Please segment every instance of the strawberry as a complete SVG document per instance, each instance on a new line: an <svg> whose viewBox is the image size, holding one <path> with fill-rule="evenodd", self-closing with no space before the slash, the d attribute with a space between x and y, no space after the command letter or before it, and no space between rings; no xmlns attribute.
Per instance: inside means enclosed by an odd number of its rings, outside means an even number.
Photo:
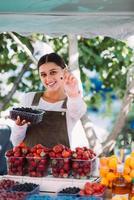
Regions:
<svg viewBox="0 0 134 200"><path fill-rule="evenodd" d="M15 152L14 155L14 157L21 157L21 153L19 152Z"/></svg>
<svg viewBox="0 0 134 200"><path fill-rule="evenodd" d="M34 146L36 149L43 149L45 147L41 144L38 144Z"/></svg>
<svg viewBox="0 0 134 200"><path fill-rule="evenodd" d="M62 153L56 153L56 158L61 158L62 157Z"/></svg>
<svg viewBox="0 0 134 200"><path fill-rule="evenodd" d="M20 152L21 150L22 149L18 146L15 146L13 149L14 154L16 152Z"/></svg>
<svg viewBox="0 0 134 200"><path fill-rule="evenodd" d="M65 163L63 167L64 170L68 172L70 169L70 167L68 163Z"/></svg>
<svg viewBox="0 0 134 200"><path fill-rule="evenodd" d="M40 163L44 165L48 164L47 163L47 159L41 159Z"/></svg>
<svg viewBox="0 0 134 200"><path fill-rule="evenodd" d="M75 151L76 149L76 152L80 152L78 151L82 152L85 150L81 147L76 147Z"/></svg>
<svg viewBox="0 0 134 200"><path fill-rule="evenodd" d="M88 182L86 182L84 186L84 190L85 190L92 187L92 183Z"/></svg>
<svg viewBox="0 0 134 200"><path fill-rule="evenodd" d="M51 151L49 154L50 158L55 158L56 156L55 152Z"/></svg>
<svg viewBox="0 0 134 200"><path fill-rule="evenodd" d="M37 163L33 161L31 161L30 164L31 168L32 166L33 168L37 166Z"/></svg>
<svg viewBox="0 0 134 200"><path fill-rule="evenodd" d="M27 145L23 142L22 142L17 146L21 148L25 148L26 146Z"/></svg>
<svg viewBox="0 0 134 200"><path fill-rule="evenodd" d="M12 150L8 150L5 154L8 158L9 157L13 156L13 150L11 149Z"/></svg>
<svg viewBox="0 0 134 200"><path fill-rule="evenodd" d="M36 150L36 153L39 155L43 150L44 149L40 148Z"/></svg>
<svg viewBox="0 0 134 200"><path fill-rule="evenodd" d="M92 195L93 194L93 190L90 186L90 188L87 188L84 190L86 195Z"/></svg>
<svg viewBox="0 0 134 200"><path fill-rule="evenodd" d="M90 171L90 169L88 168L83 168L83 172L86 174L88 174Z"/></svg>
<svg viewBox="0 0 134 200"><path fill-rule="evenodd" d="M63 150L62 152L62 156L63 158L67 158L71 156L71 152L66 150Z"/></svg>
<svg viewBox="0 0 134 200"><path fill-rule="evenodd" d="M79 193L80 196L84 196L85 194L84 190L81 189Z"/></svg>
<svg viewBox="0 0 134 200"><path fill-rule="evenodd" d="M78 169L79 167L79 163L77 161L73 161L72 166L73 169Z"/></svg>
<svg viewBox="0 0 134 200"><path fill-rule="evenodd" d="M65 178L69 177L68 176L68 173L64 173L62 177Z"/></svg>
<svg viewBox="0 0 134 200"><path fill-rule="evenodd" d="M88 151L84 151L86 152L83 152L83 158L82 156L83 160L88 160L89 159L89 155Z"/></svg>
<svg viewBox="0 0 134 200"><path fill-rule="evenodd" d="M37 169L39 173L40 172L45 170L45 166L41 164L39 164Z"/></svg>
<svg viewBox="0 0 134 200"><path fill-rule="evenodd" d="M30 172L29 176L30 175L32 177L36 177L36 173L37 172L34 171Z"/></svg>
<svg viewBox="0 0 134 200"><path fill-rule="evenodd" d="M62 144L57 144L59 145L55 145L52 149L55 153L61 153L63 151L64 147Z"/></svg>
<svg viewBox="0 0 134 200"><path fill-rule="evenodd" d="M64 169L60 169L60 173L63 174L64 174Z"/></svg>

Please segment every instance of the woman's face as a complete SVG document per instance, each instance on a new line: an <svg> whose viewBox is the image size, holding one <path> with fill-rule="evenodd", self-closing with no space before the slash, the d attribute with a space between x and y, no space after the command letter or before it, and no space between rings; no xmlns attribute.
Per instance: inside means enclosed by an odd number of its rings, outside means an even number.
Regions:
<svg viewBox="0 0 134 200"><path fill-rule="evenodd" d="M58 66L53 62L49 62L44 64L39 67L39 72L40 78L45 88L50 91L55 91L61 88L62 86L63 88L63 83L61 77L63 77L64 69L63 69L59 66Z"/></svg>

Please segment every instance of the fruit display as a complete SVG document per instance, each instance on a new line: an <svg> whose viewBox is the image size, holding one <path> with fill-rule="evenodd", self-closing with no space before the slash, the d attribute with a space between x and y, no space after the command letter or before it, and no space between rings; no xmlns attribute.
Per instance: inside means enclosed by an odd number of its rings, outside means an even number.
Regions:
<svg viewBox="0 0 134 200"><path fill-rule="evenodd" d="M20 115L20 119L23 120L25 119L27 122L32 122L30 123L35 124L41 122L43 118L44 113L45 112L41 110L37 110L27 107L19 107L17 108L13 108L10 112L10 118L14 120L16 120L18 115L19 117Z"/></svg>
<svg viewBox="0 0 134 200"><path fill-rule="evenodd" d="M134 177L134 152L132 152L129 157L128 156L125 160L124 167L124 178L125 178L127 182L131 182Z"/></svg>
<svg viewBox="0 0 134 200"><path fill-rule="evenodd" d="M39 185L38 185L31 183L25 183L21 184L12 180L6 179L4 179L0 181L0 199L3 200L25 200L27 196L34 194L39 194Z"/></svg>
<svg viewBox="0 0 134 200"><path fill-rule="evenodd" d="M30 151L26 158L27 160L28 175L34 177L42 177L46 175L47 175L48 166L49 162L48 156L49 150L48 148L40 144L38 144L36 145L30 149Z"/></svg>
<svg viewBox="0 0 134 200"><path fill-rule="evenodd" d="M112 187L112 183L115 178L116 178L117 172L117 168L118 160L117 156L113 155L109 157L101 157L100 160L100 166L99 166L101 181L102 184L111 188Z"/></svg>
<svg viewBox="0 0 134 200"><path fill-rule="evenodd" d="M119 162L118 158L116 157L118 156L113 155L109 157L104 157L100 158L100 171L101 183L106 186L111 187L112 187L112 183L113 181L117 176L117 165ZM132 179L133 177L134 179L134 152L133 152L125 159L124 166L123 176L128 183L130 183Z"/></svg>
<svg viewBox="0 0 134 200"><path fill-rule="evenodd" d="M26 194L22 192L0 192L0 199L3 200L25 200L26 198Z"/></svg>
<svg viewBox="0 0 134 200"><path fill-rule="evenodd" d="M32 183L25 183L16 185L13 186L11 191L14 192L25 192L27 194L39 194L39 185Z"/></svg>
<svg viewBox="0 0 134 200"><path fill-rule="evenodd" d="M5 155L6 155L7 162L8 172L9 175L19 175L21 176L26 174L27 173L26 170L27 172L26 165L26 158L25 158L26 156L29 152L29 148L23 143L20 144L12 149L7 151Z"/></svg>
<svg viewBox="0 0 134 200"><path fill-rule="evenodd" d="M74 152L69 148L61 144L58 144L51 148L48 148L40 144L38 144L31 148L26 146L24 143L20 143L20 144L12 149L7 151L5 155L6 155L7 160L8 174L11 175L18 175L22 176L27 175L33 177L43 177L49 174L49 170L54 177L65 178L72 176L75 178L89 178L92 173L92 172L96 166L96 155L92 150L87 148L88 147L77 147Z"/></svg>
<svg viewBox="0 0 134 200"><path fill-rule="evenodd" d="M1 192L10 190L13 186L19 184L13 180L5 179L4 179L0 181L0 190Z"/></svg>
<svg viewBox="0 0 134 200"><path fill-rule="evenodd" d="M106 189L106 187L99 183L96 183L86 182L83 189L80 190L79 195L82 196L92 196L103 197Z"/></svg>
<svg viewBox="0 0 134 200"><path fill-rule="evenodd" d="M51 167L52 175L55 177L65 178L69 177L69 176L71 172L71 154L72 154L71 150L67 147L61 144L57 144L59 145L55 145L50 152L49 155L51 159Z"/></svg>
<svg viewBox="0 0 134 200"><path fill-rule="evenodd" d="M93 170L94 168L95 170L96 162L96 155L92 150L87 148L88 147L77 147L72 153L72 173L73 177L82 179L84 178L85 179L90 177Z"/></svg>
<svg viewBox="0 0 134 200"><path fill-rule="evenodd" d="M81 188L75 187L66 187L68 188L64 188L60 190L59 189L58 195L72 195L75 196L73 195L78 196L79 195L80 189Z"/></svg>

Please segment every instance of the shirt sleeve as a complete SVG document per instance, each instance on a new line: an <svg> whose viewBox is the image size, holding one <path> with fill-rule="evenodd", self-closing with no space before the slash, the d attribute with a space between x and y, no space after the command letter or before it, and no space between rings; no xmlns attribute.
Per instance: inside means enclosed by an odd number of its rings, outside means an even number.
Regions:
<svg viewBox="0 0 134 200"><path fill-rule="evenodd" d="M19 126L15 124L15 123L14 121L14 125L11 129L11 134L10 139L13 145L15 146L22 142L24 140L26 133L27 128L27 124L23 125L24 126ZM29 92L31 93L24 93L22 96L19 106L22 107L31 107L32 101L35 93L33 92Z"/></svg>
<svg viewBox="0 0 134 200"><path fill-rule="evenodd" d="M77 97L72 97L74 98L68 97L67 104L67 109L70 116L71 117L76 120L78 120L86 113L87 109L86 103L84 101L80 95Z"/></svg>
<svg viewBox="0 0 134 200"><path fill-rule="evenodd" d="M12 129L11 130L11 134L10 139L14 147L15 146L16 146L24 140L26 133L27 128L27 124L23 125L24 126L19 126L14 123L14 125Z"/></svg>
<svg viewBox="0 0 134 200"><path fill-rule="evenodd" d="M24 93L21 98L20 105L20 107L31 107L31 106L33 99L33 98L35 94L35 92L30 92L28 93Z"/></svg>

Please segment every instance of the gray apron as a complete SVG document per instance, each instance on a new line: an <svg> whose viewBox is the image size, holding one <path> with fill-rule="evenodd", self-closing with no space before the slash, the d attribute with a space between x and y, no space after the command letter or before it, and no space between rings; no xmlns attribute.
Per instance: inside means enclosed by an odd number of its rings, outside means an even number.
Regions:
<svg viewBox="0 0 134 200"><path fill-rule="evenodd" d="M37 144L41 144L48 147L52 147L57 144L62 144L69 147L69 141L67 129L66 120L66 111L45 111L43 118L43 119L40 123L36 124L29 125L26 132L26 135L24 141L27 146L32 147ZM32 104L32 106L37 106L41 97L44 94L41 92L35 94ZM63 103L62 108L66 108L66 98L65 101Z"/></svg>

